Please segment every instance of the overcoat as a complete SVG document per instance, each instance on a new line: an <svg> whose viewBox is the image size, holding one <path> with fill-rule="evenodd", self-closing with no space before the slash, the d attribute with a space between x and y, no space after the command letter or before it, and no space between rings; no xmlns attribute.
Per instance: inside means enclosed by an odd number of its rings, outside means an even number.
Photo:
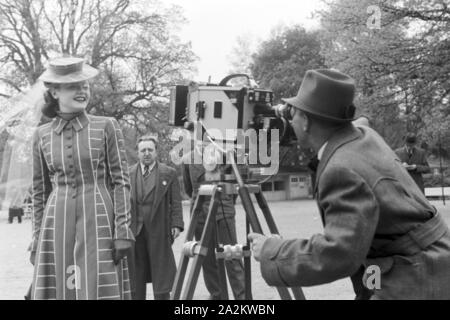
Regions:
<svg viewBox="0 0 450 320"><path fill-rule="evenodd" d="M417 169L413 170L407 170L420 189L424 192L424 184L422 174L430 172L430 168L426 158L426 154L425 150L415 147L412 148L412 155L409 154L406 147L403 147L396 150L395 151L401 162L405 162L410 165L415 164Z"/></svg>
<svg viewBox="0 0 450 320"><path fill-rule="evenodd" d="M263 277L269 285L294 286L309 286L327 283L346 277L351 277L356 293L361 295L365 288L375 290L364 294L366 298L379 299L450 299L450 233L447 225L418 188L395 154L374 130L362 126L357 128L349 124L335 133L327 143L317 169L315 194L324 226L324 234L317 234L308 239L287 240L270 238L264 243L261 256L261 269ZM380 289L368 284L368 276L358 271L375 265L380 271Z"/></svg>
<svg viewBox="0 0 450 320"><path fill-rule="evenodd" d="M123 136L117 121L112 118L92 116L83 112L69 122L58 117L52 121L37 128L33 141L33 191L32 196L33 238L30 251L36 251L35 268L31 295L32 299L131 299L127 260L123 259L117 266L113 261L113 253L114 241L121 240L133 242L134 238L129 227L130 220L129 175Z"/></svg>
<svg viewBox="0 0 450 320"><path fill-rule="evenodd" d="M149 259L151 268L150 273L152 277L147 280L152 282L154 293L166 293L171 291L176 271L176 265L172 247L174 239L172 238L171 229L177 226L182 232L184 227L181 201L180 186L176 170L160 162L156 162L154 169L156 173L155 182L154 199L152 207L147 211L142 213L144 217L143 223L145 227L141 232L147 232L146 238L150 239L148 244L150 255ZM137 199L137 174L141 175L140 163L137 163L130 168L131 182L131 230L136 237L138 229L142 229L138 225L138 210L140 210ZM130 259L132 278L133 282L135 278L135 261Z"/></svg>

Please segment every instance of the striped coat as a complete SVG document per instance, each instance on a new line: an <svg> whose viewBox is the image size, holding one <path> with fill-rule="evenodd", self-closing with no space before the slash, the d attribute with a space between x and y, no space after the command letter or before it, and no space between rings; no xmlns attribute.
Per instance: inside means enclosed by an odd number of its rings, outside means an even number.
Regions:
<svg viewBox="0 0 450 320"><path fill-rule="evenodd" d="M115 240L133 241L134 239L129 227L130 221L129 175L122 133L116 120L111 118L93 116L83 113L68 122L58 117L51 122L41 126L36 131L33 142L33 240L31 246L32 251L36 251L36 256L32 290L32 299L130 299L130 286L126 259L115 265L112 258L112 251Z"/></svg>

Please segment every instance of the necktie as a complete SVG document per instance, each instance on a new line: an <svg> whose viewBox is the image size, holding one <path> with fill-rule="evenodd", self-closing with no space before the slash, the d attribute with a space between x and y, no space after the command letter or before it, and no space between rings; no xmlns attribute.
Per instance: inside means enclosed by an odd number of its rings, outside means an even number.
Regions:
<svg viewBox="0 0 450 320"><path fill-rule="evenodd" d="M318 168L319 161L317 157L318 156L313 156L315 157L311 158L310 162L308 164L308 168L315 173L317 170L317 166Z"/></svg>
<svg viewBox="0 0 450 320"><path fill-rule="evenodd" d="M149 171L149 167L150 166L146 165L144 167L144 176L143 174L144 178L148 176L150 172Z"/></svg>

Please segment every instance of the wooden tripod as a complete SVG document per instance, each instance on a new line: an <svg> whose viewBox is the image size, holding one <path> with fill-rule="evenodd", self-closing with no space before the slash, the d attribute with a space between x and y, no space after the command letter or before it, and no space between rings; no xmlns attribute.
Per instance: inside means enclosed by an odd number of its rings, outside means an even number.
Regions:
<svg viewBox="0 0 450 320"><path fill-rule="evenodd" d="M244 183L234 162L232 164L237 183L220 182L201 185L193 206L191 214L191 221L189 226L171 294L171 300L177 300L181 298L183 300L191 300L194 294L195 288L203 261L208 252L208 244L214 241L216 248L216 257L219 267L219 277L221 284L221 299L228 300L228 294L225 269L225 261L227 258L232 259L244 259L245 287L245 296L247 300L252 300L251 283L251 255L249 243L244 246L234 248L231 252L227 252L224 248L217 243L216 224L216 214L220 199L221 193L230 194L238 194L243 205L246 215L247 227L249 223L254 232L263 234L263 232L250 196L250 192L254 194L258 204L261 209L271 234L279 234L278 230L269 208L259 185L248 185ZM209 208L201 238L199 242L194 242L194 234L199 218L200 207L204 202L210 200ZM282 300L293 300L287 287L277 287L278 292ZM190 257L193 258L193 262L183 295L181 297L181 293ZM306 299L300 287L291 288L295 299L300 300Z"/></svg>

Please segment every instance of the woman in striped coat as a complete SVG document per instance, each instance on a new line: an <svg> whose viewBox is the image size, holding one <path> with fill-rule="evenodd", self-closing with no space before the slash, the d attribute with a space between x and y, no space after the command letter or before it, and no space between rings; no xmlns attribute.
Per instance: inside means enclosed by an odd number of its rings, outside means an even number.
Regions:
<svg viewBox="0 0 450 320"><path fill-rule="evenodd" d="M125 255L134 240L129 227L130 221L129 175L122 133L115 119L88 115L85 110L90 98L90 93L88 80L96 76L99 71L83 63L82 59L68 57L56 59L50 62L50 66L40 78L48 88L46 95L46 105L42 111L54 120L37 128L33 143L33 237L30 260L35 266L31 295L31 299L130 299L130 288L127 262Z"/></svg>

